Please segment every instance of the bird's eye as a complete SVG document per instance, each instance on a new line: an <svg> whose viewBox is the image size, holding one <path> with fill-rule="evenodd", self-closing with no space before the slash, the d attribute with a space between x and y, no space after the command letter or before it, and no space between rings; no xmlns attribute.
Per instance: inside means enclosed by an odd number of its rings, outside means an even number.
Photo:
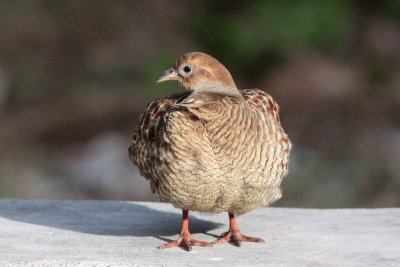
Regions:
<svg viewBox="0 0 400 267"><path fill-rule="evenodd" d="M192 68L189 66L185 66L183 69L184 72L189 73L191 72Z"/></svg>

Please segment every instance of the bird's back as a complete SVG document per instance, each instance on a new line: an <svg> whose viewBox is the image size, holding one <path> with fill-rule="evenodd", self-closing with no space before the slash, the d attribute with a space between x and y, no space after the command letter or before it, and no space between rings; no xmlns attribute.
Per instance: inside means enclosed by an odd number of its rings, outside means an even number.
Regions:
<svg viewBox="0 0 400 267"><path fill-rule="evenodd" d="M181 209L219 212L228 211L240 214L268 204L280 197L280 184L287 171L287 167L291 144L280 123L279 116L279 107L271 96L260 90L242 90L242 97L213 94L182 95L178 97L153 101L142 115L141 125L134 135L133 142L129 150L132 160L146 178L150 179L153 191L163 200L169 201Z"/></svg>
<svg viewBox="0 0 400 267"><path fill-rule="evenodd" d="M225 199L224 208L239 214L270 204L281 197L280 183L287 174L288 170L288 163L291 144L281 125L279 117L279 106L271 96L260 90L254 89L241 91L244 100L234 104L229 98L222 101L224 114L207 126L209 137L212 142L214 151L224 176L228 180L229 187L222 189Z"/></svg>

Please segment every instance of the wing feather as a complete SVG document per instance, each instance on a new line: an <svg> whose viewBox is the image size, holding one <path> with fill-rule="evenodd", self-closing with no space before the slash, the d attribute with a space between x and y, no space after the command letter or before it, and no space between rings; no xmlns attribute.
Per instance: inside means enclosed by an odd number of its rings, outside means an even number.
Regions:
<svg viewBox="0 0 400 267"><path fill-rule="evenodd" d="M271 114L275 119L279 124L280 122L279 114L280 108L277 102L270 95L263 91L258 89L247 89L242 91L242 94L245 100L246 101L257 109L262 111L265 114Z"/></svg>
<svg viewBox="0 0 400 267"><path fill-rule="evenodd" d="M157 99L148 104L141 115L139 124L136 128L132 136L132 143L129 148L128 151L129 156L133 164L137 165L141 174L147 179L152 179L152 173L150 173L150 166L158 156L158 152L155 148L157 143L160 139L160 137L163 133L163 129L168 119L169 114L174 110L176 104L178 103L188 96L187 92L182 94L177 94L171 95L165 98Z"/></svg>

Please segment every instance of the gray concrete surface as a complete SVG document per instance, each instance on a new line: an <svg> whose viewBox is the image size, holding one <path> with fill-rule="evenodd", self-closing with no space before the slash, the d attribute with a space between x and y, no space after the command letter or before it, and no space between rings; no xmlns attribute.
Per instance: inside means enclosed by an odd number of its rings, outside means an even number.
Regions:
<svg viewBox="0 0 400 267"><path fill-rule="evenodd" d="M230 244L222 244L211 247L194 247L190 253L178 248L160 250L156 247L168 241L177 239L180 228L180 211L165 203L87 201L19 200L7 199L0 199L0 265L49 266L203 266L237 265L244 266L400 266L400 208L386 209L342 209L330 210L275 208L264 208L238 217L239 228L243 233L264 238L266 243L243 243L241 249ZM228 228L228 214L204 214L192 212L189 216L189 227L197 239L211 242L220 234Z"/></svg>

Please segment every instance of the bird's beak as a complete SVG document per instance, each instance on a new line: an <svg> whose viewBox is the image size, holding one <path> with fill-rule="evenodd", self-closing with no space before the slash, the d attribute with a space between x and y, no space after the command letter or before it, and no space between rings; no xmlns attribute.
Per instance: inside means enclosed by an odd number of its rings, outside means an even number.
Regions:
<svg viewBox="0 0 400 267"><path fill-rule="evenodd" d="M161 74L158 78L156 82L158 83L163 82L169 80L179 80L180 78L177 73L175 69L171 67L172 68L170 68Z"/></svg>

